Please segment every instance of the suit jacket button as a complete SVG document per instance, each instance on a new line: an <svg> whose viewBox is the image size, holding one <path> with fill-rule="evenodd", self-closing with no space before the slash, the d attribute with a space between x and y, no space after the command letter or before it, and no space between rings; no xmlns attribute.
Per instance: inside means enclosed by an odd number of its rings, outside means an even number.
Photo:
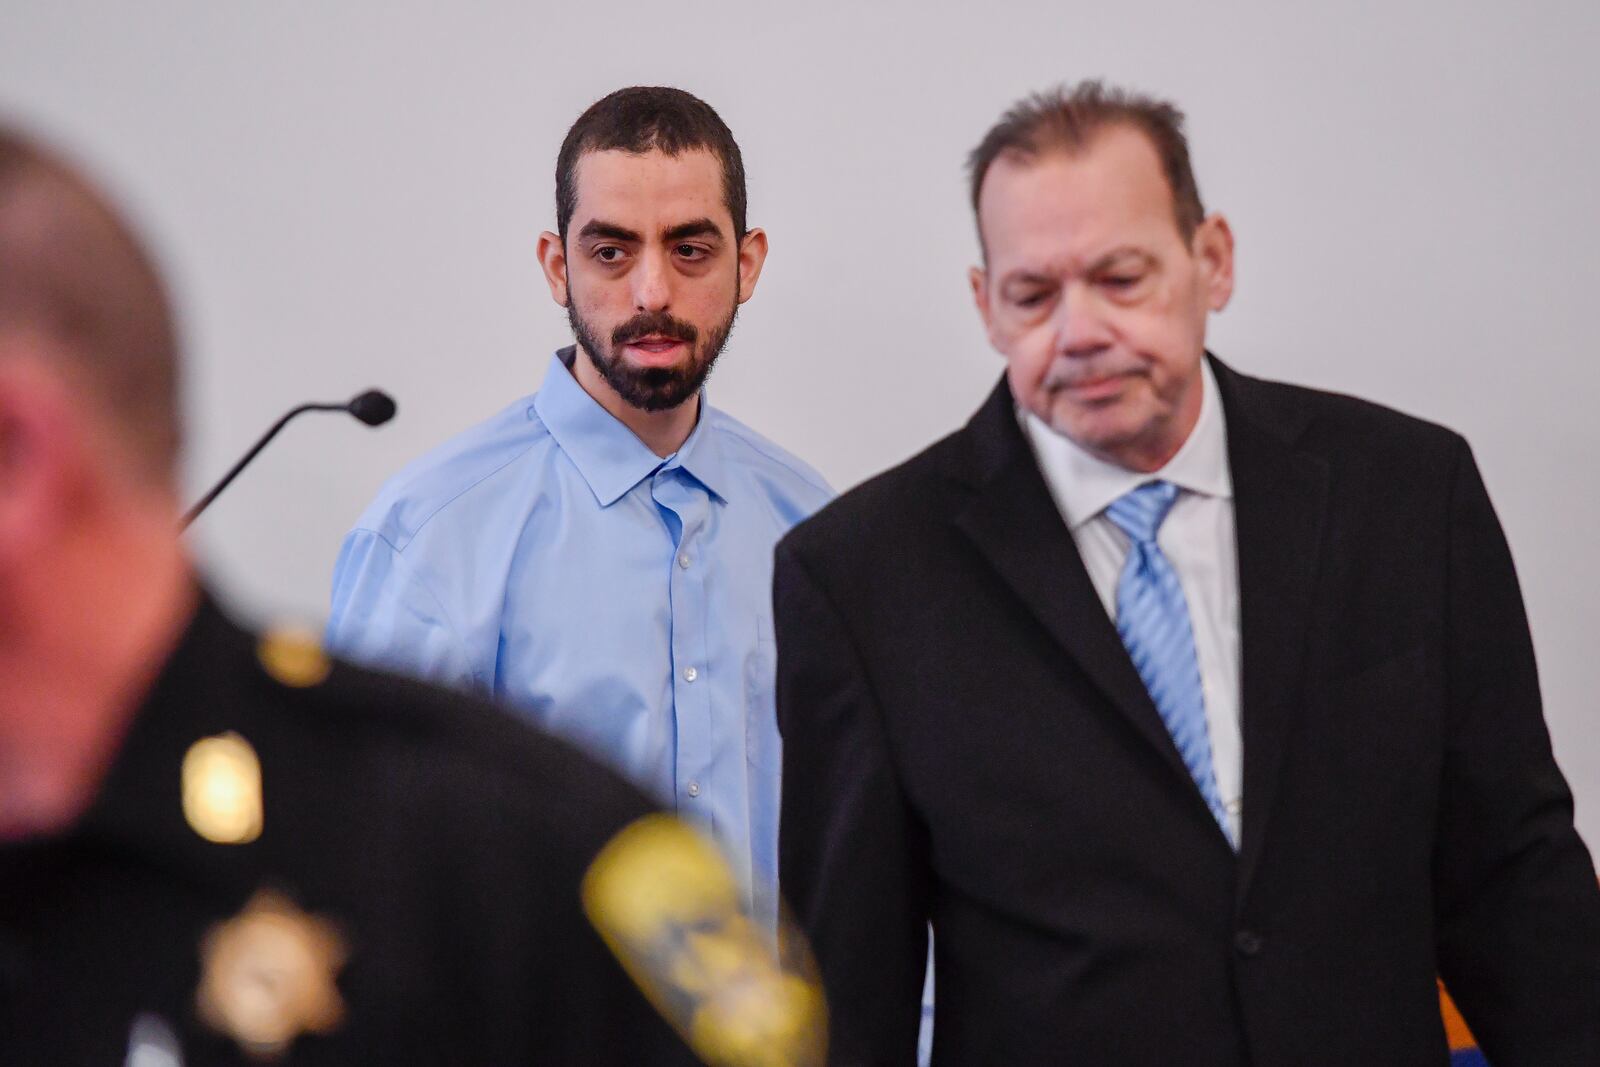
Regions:
<svg viewBox="0 0 1600 1067"><path fill-rule="evenodd" d="M1243 957L1252 958L1259 954L1263 946L1262 938L1257 934L1248 930L1241 930L1235 933L1234 945L1237 952Z"/></svg>

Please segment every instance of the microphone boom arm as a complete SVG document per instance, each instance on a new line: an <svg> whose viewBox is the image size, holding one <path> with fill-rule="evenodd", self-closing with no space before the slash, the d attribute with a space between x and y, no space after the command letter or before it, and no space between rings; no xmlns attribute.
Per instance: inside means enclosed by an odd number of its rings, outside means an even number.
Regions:
<svg viewBox="0 0 1600 1067"><path fill-rule="evenodd" d="M213 488L184 514L179 527L180 532L187 529L195 520L256 456L293 418L306 411L348 411L348 404L328 403L307 403L298 406L283 415L227 473Z"/></svg>

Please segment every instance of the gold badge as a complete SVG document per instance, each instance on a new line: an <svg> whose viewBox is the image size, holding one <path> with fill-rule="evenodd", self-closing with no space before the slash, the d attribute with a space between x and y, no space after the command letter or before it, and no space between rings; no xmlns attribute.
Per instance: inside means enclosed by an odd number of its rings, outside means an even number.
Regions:
<svg viewBox="0 0 1600 1067"><path fill-rule="evenodd" d="M785 921L776 940L744 911L740 887L715 845L683 823L666 815L651 815L632 823L610 841L587 871L582 887L583 904L590 920L642 990L707 1063L724 1067L810 1067L826 1060L826 1004L803 936Z"/></svg>
<svg viewBox="0 0 1600 1067"><path fill-rule="evenodd" d="M237 733L229 732L197 741L188 749L182 764L182 805L187 822L198 835L213 843L234 845L250 843L258 838L263 828L263 812L260 763L252 746Z"/></svg>
<svg viewBox="0 0 1600 1067"><path fill-rule="evenodd" d="M300 911L286 897L266 889L256 893L239 916L212 927L202 943L202 979L196 996L199 1015L204 1024L234 1039L248 1055L268 1060L283 1053L301 1033L325 1034L337 1028L344 1016L344 1005L334 980L347 955L334 925Z"/></svg>
<svg viewBox="0 0 1600 1067"><path fill-rule="evenodd" d="M258 644L258 659L269 674L283 685L296 688L306 688L321 684L330 674L332 663L315 635L303 629L293 628L280 628L267 633Z"/></svg>

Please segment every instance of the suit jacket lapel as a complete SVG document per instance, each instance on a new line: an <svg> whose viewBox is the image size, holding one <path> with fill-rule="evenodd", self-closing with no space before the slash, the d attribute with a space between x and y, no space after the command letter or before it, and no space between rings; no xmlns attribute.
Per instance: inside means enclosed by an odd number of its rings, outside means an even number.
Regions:
<svg viewBox="0 0 1600 1067"><path fill-rule="evenodd" d="M1191 790L1202 812L1205 806L1112 623L1104 611L1070 533L1056 507L1019 426L1010 390L1004 379L966 428L973 464L966 476L977 492L954 520L986 561L1054 639Z"/></svg>
<svg viewBox="0 0 1600 1067"><path fill-rule="evenodd" d="M1241 648L1241 700L1243 755L1243 834L1238 891L1241 902L1259 862L1274 810L1284 751L1303 703L1303 673L1308 625L1328 496L1328 472L1323 461L1292 447L1301 429L1295 412L1281 410L1261 384L1239 375L1212 359L1225 412L1234 495L1239 572Z"/></svg>

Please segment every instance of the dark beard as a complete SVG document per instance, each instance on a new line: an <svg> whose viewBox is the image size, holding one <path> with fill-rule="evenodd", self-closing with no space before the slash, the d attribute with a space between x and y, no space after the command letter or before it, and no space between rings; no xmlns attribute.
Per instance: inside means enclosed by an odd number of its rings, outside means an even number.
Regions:
<svg viewBox="0 0 1600 1067"><path fill-rule="evenodd" d="M612 331L609 345L601 346L594 332L575 310L576 300L569 300L567 308L569 323L576 339L594 367L617 394L632 407L651 412L675 408L697 393L708 377L728 340L737 312L737 301L723 323L707 332L701 343L697 328L664 312L641 312ZM628 365L618 353L619 349L631 340L655 333L690 345L690 359L686 366L678 368L636 368Z"/></svg>

